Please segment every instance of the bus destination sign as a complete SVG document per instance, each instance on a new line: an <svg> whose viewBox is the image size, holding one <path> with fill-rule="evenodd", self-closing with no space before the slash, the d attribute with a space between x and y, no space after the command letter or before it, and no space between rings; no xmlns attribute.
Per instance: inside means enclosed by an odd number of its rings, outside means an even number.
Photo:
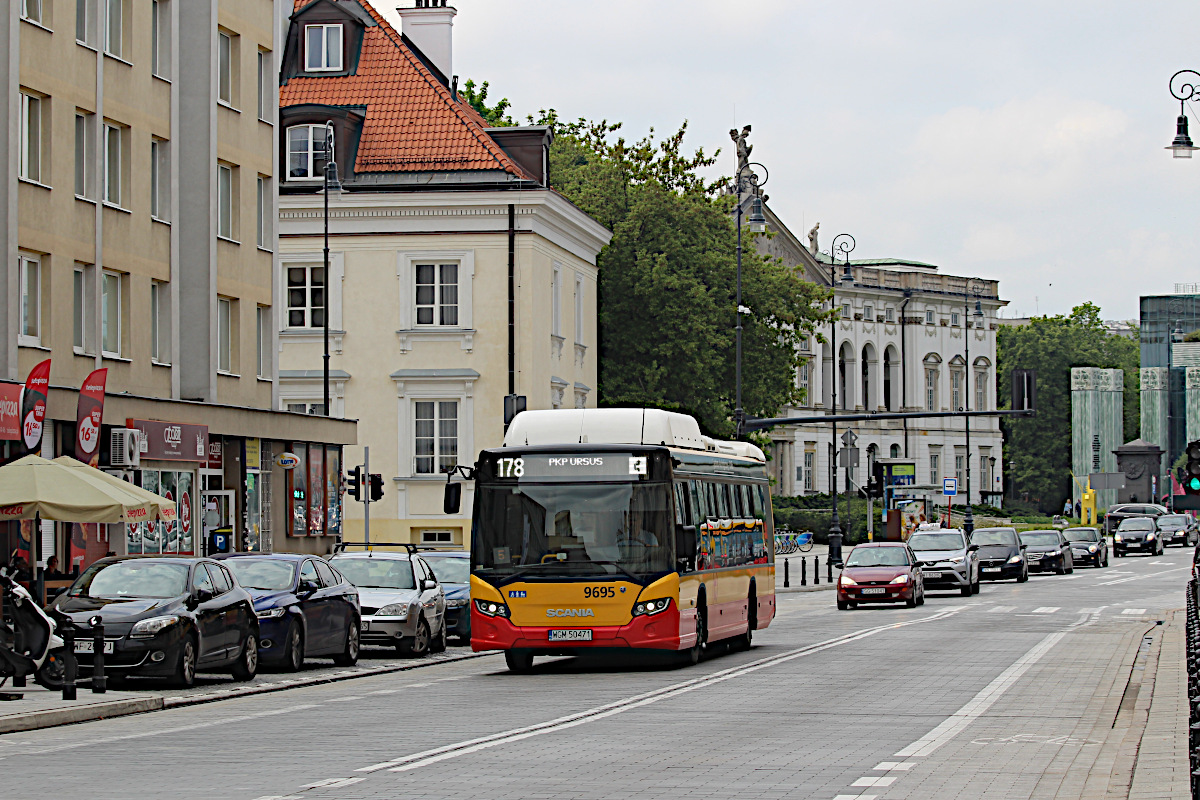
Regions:
<svg viewBox="0 0 1200 800"><path fill-rule="evenodd" d="M627 453L580 453L576 454L534 454L510 458L502 457L496 459L496 478L529 481L617 481L638 480L647 477L649 472L649 460L647 456Z"/></svg>

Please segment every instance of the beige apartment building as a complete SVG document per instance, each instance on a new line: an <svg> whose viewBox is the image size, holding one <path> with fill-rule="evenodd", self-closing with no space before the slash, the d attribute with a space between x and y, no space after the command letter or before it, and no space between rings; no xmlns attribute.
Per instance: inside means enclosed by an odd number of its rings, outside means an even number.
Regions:
<svg viewBox="0 0 1200 800"><path fill-rule="evenodd" d="M298 1L282 65L280 245L280 408L315 414L324 412L323 341L326 307L330 332L330 412L360 420L359 444L370 446L370 471L383 475L384 498L371 506L371 541L469 547L471 485L467 485L462 514L447 518L441 510L446 468L473 464L479 450L503 442L505 395L523 396L529 408L597 406L597 256L611 234L553 190L547 162L552 131L541 127L492 128L457 94L451 61L454 9L437 0L400 8L401 31L365 2ZM341 192L329 195L329 269L325 271L323 243L326 142L331 133ZM363 506L346 498L346 539L361 542ZM347 448L346 469L362 462L362 448Z"/></svg>
<svg viewBox="0 0 1200 800"><path fill-rule="evenodd" d="M278 412L274 287L277 246L276 132L279 53L291 3L278 0L11 0L0 15L6 57L0 61L0 91L6 110L0 240L6 255L0 319L0 382L21 382L35 364L51 358L47 429L40 448L43 455L74 454L77 390L93 369L108 369L99 465L158 491L171 492L181 504L179 530L72 531L69 525L43 531L43 556L57 552L90 561L96 551L203 552L208 528L228 527L236 548L328 550L340 518L336 491L313 492L322 502L306 519L305 541L272 540L270 519L291 517L287 491L293 472L273 464L273 456L303 446L321 450L321 468L338 487L340 446L354 441L354 423L312 420ZM116 453L115 439L131 428L142 431L137 454ZM1 440L0 459L11 460L26 452L22 441ZM180 435L195 437L198 447L170 447Z"/></svg>

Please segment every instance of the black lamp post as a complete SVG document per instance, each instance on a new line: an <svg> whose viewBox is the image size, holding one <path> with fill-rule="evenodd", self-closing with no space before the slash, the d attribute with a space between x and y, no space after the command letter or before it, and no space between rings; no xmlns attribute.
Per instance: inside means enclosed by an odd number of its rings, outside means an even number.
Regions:
<svg viewBox="0 0 1200 800"><path fill-rule="evenodd" d="M1177 129L1176 136L1171 145L1165 148L1172 151L1174 158L1191 158L1193 151L1200 148L1195 147L1189 135L1185 104L1189 100L1200 99L1200 73L1193 70L1181 70L1173 75L1170 81L1169 86L1172 96L1180 101L1180 113L1177 119Z"/></svg>
<svg viewBox="0 0 1200 800"><path fill-rule="evenodd" d="M325 127L326 139L325 144L326 162L324 170L323 192L324 202L324 226L322 310L324 353L323 351L323 407L325 416L331 416L330 383L330 357L329 334L330 300L329 217L329 192L340 193L342 188L338 176L334 147L334 129L332 121L328 121Z"/></svg>
<svg viewBox="0 0 1200 800"><path fill-rule="evenodd" d="M750 213L747 220L751 233L758 234L766 231L766 220L762 210L762 202L761 187L767 183L768 175L766 168L762 164L755 162L740 163L736 179L736 218L737 240L736 295L737 321L736 326L735 385L735 438L740 440L745 434L745 414L742 403L742 315L750 311L742 305L742 259L743 251L742 236L743 192L749 190L753 196ZM763 170L764 175L761 179L751 167L757 167Z"/></svg>
<svg viewBox="0 0 1200 800"><path fill-rule="evenodd" d="M837 491L837 464L838 443L836 417L838 409L839 356L837 337L837 323L839 314L835 291L831 296L831 307L835 314L831 318L831 369L832 429L831 438L834 463L831 467L831 479L830 494L832 502L832 514L828 542L828 558L832 563L841 564L842 529L839 518ZM853 236L844 233L835 236L831 244L830 261L831 288L835 290L838 282L835 278L838 253L843 256L844 263L843 272L840 281L848 285L853 284L853 277L849 262L849 254L855 247L856 243Z"/></svg>
<svg viewBox="0 0 1200 800"><path fill-rule="evenodd" d="M968 281L964 297L964 394L963 411L969 411L970 399L970 382L971 370L969 342L972 328L972 316L982 324L983 313L978 294L974 291L975 281ZM971 496L971 458L970 435L970 416L964 416L965 438L965 447L966 504L963 528L968 537L973 533L974 525ZM974 296L974 311L971 310L971 300Z"/></svg>

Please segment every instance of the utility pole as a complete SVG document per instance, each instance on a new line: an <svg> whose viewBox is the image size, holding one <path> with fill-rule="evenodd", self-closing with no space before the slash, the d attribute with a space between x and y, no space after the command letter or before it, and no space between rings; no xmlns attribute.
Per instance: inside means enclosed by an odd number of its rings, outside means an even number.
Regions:
<svg viewBox="0 0 1200 800"><path fill-rule="evenodd" d="M369 456L369 446L364 446L364 466L363 470L364 480L367 484L362 493L362 501L364 505L364 550L369 551L370 542L369 538L370 506L370 491L368 487L370 483Z"/></svg>

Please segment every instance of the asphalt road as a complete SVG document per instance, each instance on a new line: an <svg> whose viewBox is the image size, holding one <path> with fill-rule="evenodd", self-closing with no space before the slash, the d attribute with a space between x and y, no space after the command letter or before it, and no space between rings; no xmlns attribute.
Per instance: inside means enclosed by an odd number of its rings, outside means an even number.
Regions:
<svg viewBox="0 0 1200 800"><path fill-rule="evenodd" d="M1165 610L1181 607L1192 551L1171 548L1164 557L1115 558L1106 570L1078 568L1073 576L1035 575L1028 584L985 584L978 597L932 593L922 608L867 607L838 613L832 592L779 595L779 617L748 652L720 652L695 667L664 666L631 659L610 665L567 659L545 660L532 675L510 675L497 655L424 668L0 738L0 795L78 798L193 798L242 800L356 798L460 798L765 797L844 798L1065 796L1072 770L1094 770L1105 761L1105 739L1126 707L1130 676Z"/></svg>

